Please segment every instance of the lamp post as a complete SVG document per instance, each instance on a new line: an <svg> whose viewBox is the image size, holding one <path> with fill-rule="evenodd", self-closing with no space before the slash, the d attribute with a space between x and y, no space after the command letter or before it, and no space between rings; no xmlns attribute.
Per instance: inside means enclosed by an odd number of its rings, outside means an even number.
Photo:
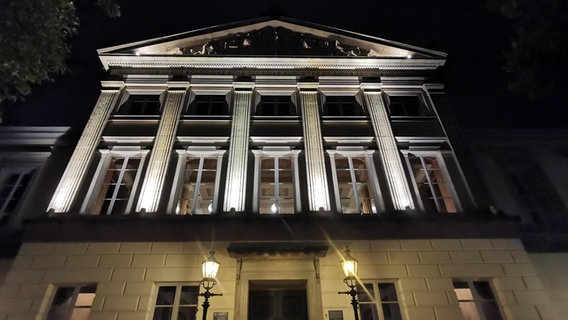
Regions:
<svg viewBox="0 0 568 320"><path fill-rule="evenodd" d="M358 304L357 297L358 291L356 290L357 282L357 271L358 264L357 260L350 255L350 250L346 246L345 252L345 256L341 264L342 269L345 277L344 282L350 289L349 291L339 292L337 294L345 294L350 295L352 299L351 304L353 308L355 320L359 320L358 309Z"/></svg>
<svg viewBox="0 0 568 320"><path fill-rule="evenodd" d="M222 296L222 294L218 294L210 292L210 291L216 283L216 275L219 268L219 263L215 260L214 255L214 250L209 251L209 257L204 261L202 263L202 271L203 279L201 282L201 284L206 291L198 294L204 297L203 308L203 314L202 319L206 320L207 312L210 305L209 298L215 296Z"/></svg>

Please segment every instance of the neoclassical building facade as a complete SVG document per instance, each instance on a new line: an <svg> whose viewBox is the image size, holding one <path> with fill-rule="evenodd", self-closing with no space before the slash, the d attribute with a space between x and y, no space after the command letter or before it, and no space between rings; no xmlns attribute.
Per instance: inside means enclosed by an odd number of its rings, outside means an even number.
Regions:
<svg viewBox="0 0 568 320"><path fill-rule="evenodd" d="M193 319L202 316L201 262L212 248L220 264L215 291L224 295L211 298L207 319L300 319L321 320L355 319L349 296L337 293L346 289L340 263L345 257L345 246L359 263L356 287L359 319L553 319L554 308L521 241L522 225L514 218L491 215L469 184L443 121L447 105L439 71L447 61L445 53L296 20L283 18L246 21L101 49L97 52L109 78L101 82L101 94L78 142L62 168L60 178L43 182L49 198L20 214L27 221L23 242L1 289L0 315L7 319Z"/></svg>

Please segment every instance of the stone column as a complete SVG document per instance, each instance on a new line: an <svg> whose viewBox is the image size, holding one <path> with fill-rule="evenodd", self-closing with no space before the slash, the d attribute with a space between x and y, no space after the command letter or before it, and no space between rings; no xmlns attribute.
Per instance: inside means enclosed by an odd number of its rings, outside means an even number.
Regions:
<svg viewBox="0 0 568 320"><path fill-rule="evenodd" d="M162 191L165 180L171 154L176 135L179 120L188 84L181 84L182 89L178 83L176 88L169 88L166 97L157 133L154 141L146 173L143 182L136 211L157 212Z"/></svg>
<svg viewBox="0 0 568 320"><path fill-rule="evenodd" d="M322 208L325 212L330 210L330 206L329 191L326 173L325 159L322 139L318 101L317 97L318 93L316 90L318 84L299 84L302 114L303 134L305 150L307 181L308 201L310 211L318 211Z"/></svg>
<svg viewBox="0 0 568 320"><path fill-rule="evenodd" d="M235 83L235 88L233 101L232 122L228 160L226 189L224 203L224 211L234 211L239 212L244 211L246 190L247 176L248 145L252 102L254 83Z"/></svg>
<svg viewBox="0 0 568 320"><path fill-rule="evenodd" d="M102 133L106 125L113 108L116 104L122 88L124 84L121 82L116 84L117 88L109 89L102 89L98 100L80 138L63 175L49 204L48 208L48 212L61 213L68 212L76 196L94 154L99 144Z"/></svg>
<svg viewBox="0 0 568 320"><path fill-rule="evenodd" d="M410 190L407 178L406 178L401 158L391 126L389 117L384 104L381 91L364 91L365 100L371 117L372 126L374 130L381 162L385 172L388 186L395 210L415 209L415 207Z"/></svg>

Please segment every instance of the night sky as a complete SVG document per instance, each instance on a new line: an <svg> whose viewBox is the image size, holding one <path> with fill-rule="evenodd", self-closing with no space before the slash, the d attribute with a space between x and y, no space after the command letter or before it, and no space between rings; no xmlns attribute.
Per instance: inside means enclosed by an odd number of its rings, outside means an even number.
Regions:
<svg viewBox="0 0 568 320"><path fill-rule="evenodd" d="M72 126L80 131L99 95L100 81L105 79L105 73L96 54L96 49L237 21L257 18L269 15L280 15L445 52L449 54L444 72L449 98L458 123L464 128L511 128L562 127L568 118L565 111L554 105L545 106L523 100L507 91L506 86L507 75L503 71L503 51L507 48L512 31L507 21L498 14L487 10L480 1L469 0L389 1L350 1L342 2L294 0L282 1L174 1L170 0L152 1L118 1L122 8L122 17L118 19L107 18L85 1L79 9L81 25L78 35L72 39L72 55L70 59L70 72L53 83L40 86L25 102L9 105L7 109L8 125L53 125Z"/></svg>

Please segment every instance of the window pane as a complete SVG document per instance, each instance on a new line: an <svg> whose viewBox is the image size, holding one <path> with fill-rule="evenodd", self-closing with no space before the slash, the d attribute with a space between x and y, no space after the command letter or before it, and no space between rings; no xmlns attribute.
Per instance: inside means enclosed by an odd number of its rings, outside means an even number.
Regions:
<svg viewBox="0 0 568 320"><path fill-rule="evenodd" d="M180 307L178 313L178 320L195 320L196 318L197 307Z"/></svg>
<svg viewBox="0 0 568 320"><path fill-rule="evenodd" d="M474 281L473 283L476 291L479 296L484 299L489 300L493 300L494 296L490 286L489 282L485 281Z"/></svg>
<svg viewBox="0 0 568 320"><path fill-rule="evenodd" d="M360 304L359 307L359 311L361 316L361 320L379 320L377 311L376 306L375 304Z"/></svg>
<svg viewBox="0 0 568 320"><path fill-rule="evenodd" d="M373 285L371 284L365 284L364 287L360 286L361 285L357 286L358 298L359 302L371 302L373 301L374 293Z"/></svg>
<svg viewBox="0 0 568 320"><path fill-rule="evenodd" d="M75 289L75 287L60 287L59 289L58 287L52 303L52 307L66 306L70 306L71 305Z"/></svg>
<svg viewBox="0 0 568 320"><path fill-rule="evenodd" d="M390 114L393 116L422 116L427 115L427 111L421 100L419 96L415 95L413 96L389 96L390 103L389 106Z"/></svg>
<svg viewBox="0 0 568 320"><path fill-rule="evenodd" d="M464 320L480 320L479 312L478 311L474 302L459 302L459 306L461 310L464 317Z"/></svg>
<svg viewBox="0 0 568 320"><path fill-rule="evenodd" d="M118 114L129 115L155 115L159 114L160 106L159 95L133 95L118 109Z"/></svg>
<svg viewBox="0 0 568 320"><path fill-rule="evenodd" d="M197 96L191 104L188 109L188 114L201 115L224 115L228 114L228 107L225 95L208 95L204 96Z"/></svg>
<svg viewBox="0 0 568 320"><path fill-rule="evenodd" d="M398 301L396 291L395 285L392 283L381 283L378 285L379 289L381 301L388 301L392 302L394 301Z"/></svg>
<svg viewBox="0 0 568 320"><path fill-rule="evenodd" d="M21 199L33 173L33 170L26 173L11 173L7 175L0 185L0 213L13 213ZM7 216L2 218L7 219Z"/></svg>
<svg viewBox="0 0 568 320"><path fill-rule="evenodd" d="M215 157L213 158L191 158L187 159L184 173L184 177L181 196L176 210L177 214L211 214L215 191L215 186L217 171L217 163L218 159Z"/></svg>
<svg viewBox="0 0 568 320"><path fill-rule="evenodd" d="M370 187L368 183L369 178L365 158L363 157L356 157L336 155L335 158L337 183L337 187L340 198L343 213L372 213L376 211L376 208Z"/></svg>
<svg viewBox="0 0 568 320"><path fill-rule="evenodd" d="M364 115L362 108L356 100L354 96L327 96L325 100L324 110L324 114L330 116L355 116Z"/></svg>
<svg viewBox="0 0 568 320"><path fill-rule="evenodd" d="M180 305L193 305L197 304L199 291L199 287L195 286L183 286L181 290L180 301Z"/></svg>
<svg viewBox="0 0 568 320"><path fill-rule="evenodd" d="M384 303L383 305L382 303L382 308L383 312L384 320L398 320L402 319L400 308L398 304L399 303Z"/></svg>
<svg viewBox="0 0 568 320"><path fill-rule="evenodd" d="M176 288L175 286L161 286L159 289L157 298L156 303L156 305L173 305L174 303L175 294Z"/></svg>
<svg viewBox="0 0 568 320"><path fill-rule="evenodd" d="M292 165L292 160L290 156L276 157L271 157L265 156L260 159L260 165L261 169L260 176L259 205L259 213L294 213L294 202L295 198L294 189Z"/></svg>
<svg viewBox="0 0 568 320"><path fill-rule="evenodd" d="M47 320L66 320L66 312L69 310L65 308L58 308L56 309L51 309L48 311Z"/></svg>
<svg viewBox="0 0 568 320"><path fill-rule="evenodd" d="M156 307L154 311L154 313L153 320L170 320L172 315L172 312L173 308L171 307Z"/></svg>
<svg viewBox="0 0 568 320"><path fill-rule="evenodd" d="M90 308L93 302L95 295L96 286L76 286L74 287L59 287L56 291L47 316L47 320L67 320L71 319L76 320L88 319L90 312Z"/></svg>
<svg viewBox="0 0 568 320"><path fill-rule="evenodd" d="M291 100L291 96L262 96L261 101L258 106L256 111L256 115L265 116L294 116L297 114L296 109L294 105Z"/></svg>
<svg viewBox="0 0 568 320"><path fill-rule="evenodd" d="M114 215L124 214L133 188L136 176L141 160L136 158L112 157L104 179L98 199L93 209L93 214Z"/></svg>
<svg viewBox="0 0 568 320"><path fill-rule="evenodd" d="M486 318L487 319L495 320L499 320L503 318L502 317L498 306L496 302L492 301L486 301L480 303L481 307Z"/></svg>

